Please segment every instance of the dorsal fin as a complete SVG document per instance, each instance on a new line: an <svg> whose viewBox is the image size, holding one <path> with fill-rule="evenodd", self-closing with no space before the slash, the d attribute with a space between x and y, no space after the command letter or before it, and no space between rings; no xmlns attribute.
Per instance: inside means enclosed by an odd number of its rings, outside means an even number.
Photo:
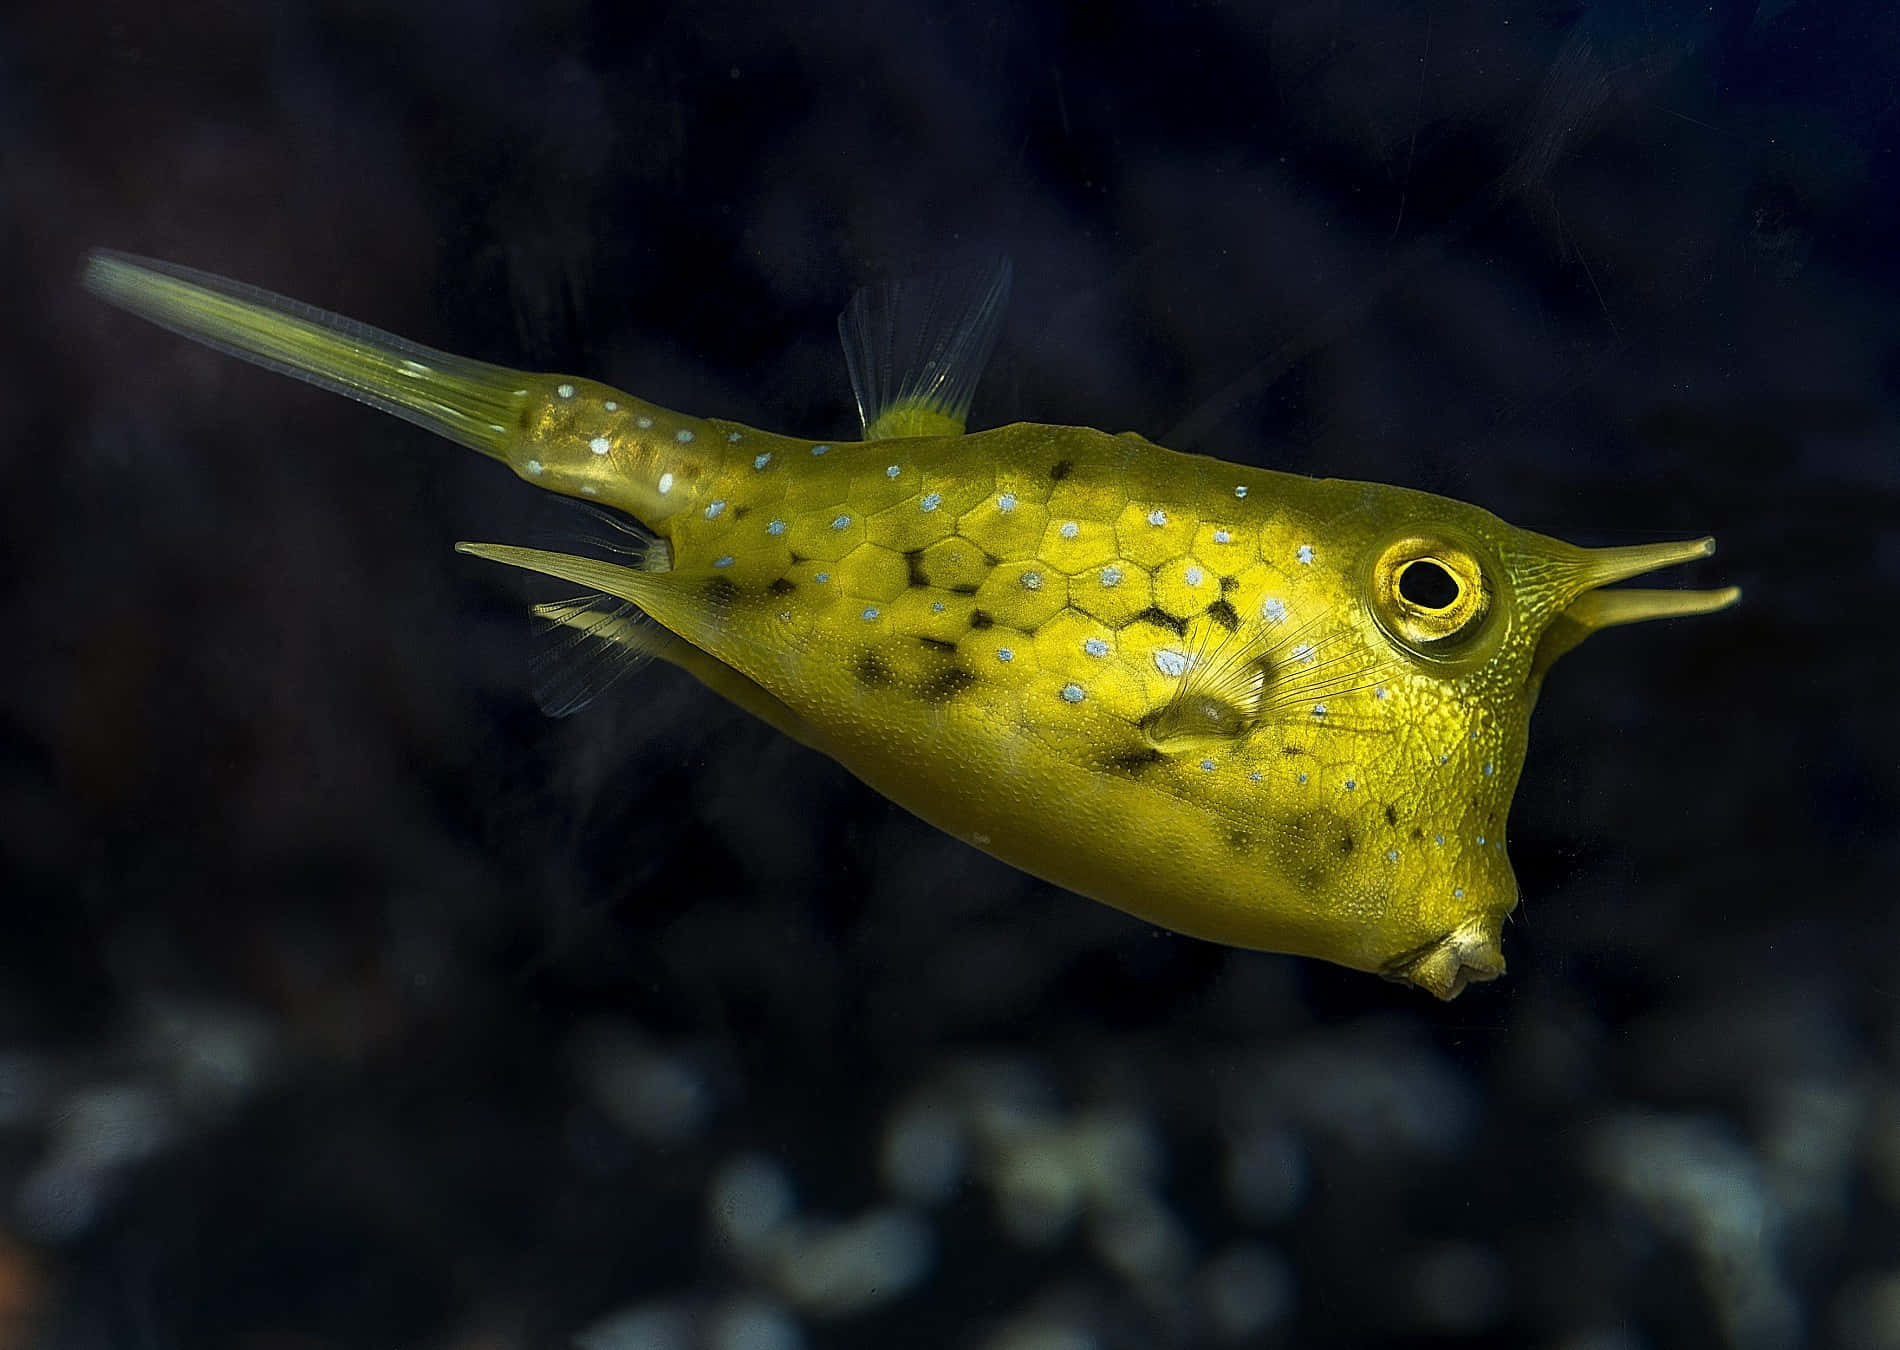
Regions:
<svg viewBox="0 0 1900 1350"><path fill-rule="evenodd" d="M866 439L962 434L977 382L997 339L1009 294L1012 270L1006 256L987 262L859 290L838 320L840 333Z"/></svg>

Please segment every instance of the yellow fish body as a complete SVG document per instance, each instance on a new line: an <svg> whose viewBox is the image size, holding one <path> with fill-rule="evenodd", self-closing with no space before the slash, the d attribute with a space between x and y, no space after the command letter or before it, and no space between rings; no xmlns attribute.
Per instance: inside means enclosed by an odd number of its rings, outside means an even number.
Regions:
<svg viewBox="0 0 1900 1350"><path fill-rule="evenodd" d="M1410 981L1443 998L1504 970L1499 930L1519 897L1503 840L1536 692L1551 661L1598 627L1724 608L1739 592L1602 590L1608 583L1712 552L1712 540L1590 551L1522 530L1463 502L1402 488L1257 470L1084 428L1022 424L962 435L970 390L997 329L1008 272L903 328L898 290L861 297L843 326L868 438L820 443L672 412L596 383L469 362L250 288L175 266L95 253L83 278L95 293L189 336L384 408L505 462L530 483L622 511L643 526L619 557L600 558L481 543L458 549L569 581L588 594L540 608L586 655L661 656L836 761L920 817L1031 873L1174 930L1239 946L1308 955ZM891 367L891 332L913 337L917 369ZM593 688L584 677L553 699L571 706Z"/></svg>

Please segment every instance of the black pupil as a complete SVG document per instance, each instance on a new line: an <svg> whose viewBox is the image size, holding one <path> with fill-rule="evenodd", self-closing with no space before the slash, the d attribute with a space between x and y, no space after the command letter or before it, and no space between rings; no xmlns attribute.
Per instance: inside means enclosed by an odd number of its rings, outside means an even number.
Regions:
<svg viewBox="0 0 1900 1350"><path fill-rule="evenodd" d="M1421 559L1408 564L1401 573L1399 579L1399 592L1406 601L1422 609L1439 610L1449 607L1459 597L1459 583L1445 567L1431 559Z"/></svg>

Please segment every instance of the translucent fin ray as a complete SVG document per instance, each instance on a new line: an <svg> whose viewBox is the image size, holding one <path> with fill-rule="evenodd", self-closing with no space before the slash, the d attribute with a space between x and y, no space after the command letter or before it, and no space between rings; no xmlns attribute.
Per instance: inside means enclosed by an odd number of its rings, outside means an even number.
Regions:
<svg viewBox="0 0 1900 1350"><path fill-rule="evenodd" d="M545 713L559 717L579 712L625 674L666 651L677 639L648 615L636 601L653 586L653 575L670 567L670 546L643 528L611 512L583 504L564 503L558 528L536 532L547 540L602 556L500 545L458 543L458 551L509 564L586 587L585 595L533 605L540 643L531 666L534 698ZM587 524L574 521L575 508L586 513Z"/></svg>
<svg viewBox="0 0 1900 1350"><path fill-rule="evenodd" d="M1258 625L1234 633L1203 619L1191 630L1182 680L1170 698L1141 722L1147 744L1167 754L1192 754L1243 740L1263 725L1278 723L1378 733L1382 726L1355 701L1336 707L1327 701L1346 699L1373 688L1393 665L1335 634L1307 638L1313 623L1288 631Z"/></svg>
<svg viewBox="0 0 1900 1350"><path fill-rule="evenodd" d="M647 572L664 572L672 569L672 544L622 514L589 503L563 498L545 498L544 524L530 534L534 545L558 551L572 547L612 560L624 566ZM576 513L586 516L585 523L575 520Z"/></svg>
<svg viewBox="0 0 1900 1350"><path fill-rule="evenodd" d="M95 249L84 264L80 282L97 297L225 353L371 405L499 459L527 400L526 377L520 372L452 355L273 293L180 265Z"/></svg>
<svg viewBox="0 0 1900 1350"><path fill-rule="evenodd" d="M981 372L997 341L1009 295L1013 270L1007 257L989 262L867 288L857 293L839 319L840 335L866 439L962 434Z"/></svg>
<svg viewBox="0 0 1900 1350"><path fill-rule="evenodd" d="M538 623L543 643L532 661L532 687L537 704L548 716L565 717L579 712L629 672L657 656L678 640L632 603L596 592L566 600L537 604L531 611Z"/></svg>

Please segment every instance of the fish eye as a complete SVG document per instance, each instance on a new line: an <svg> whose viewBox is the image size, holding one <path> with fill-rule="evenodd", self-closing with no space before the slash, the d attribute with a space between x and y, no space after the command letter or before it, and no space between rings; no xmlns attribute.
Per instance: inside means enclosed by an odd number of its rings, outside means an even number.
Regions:
<svg viewBox="0 0 1900 1350"><path fill-rule="evenodd" d="M1422 656L1453 656L1484 628L1492 608L1492 588L1482 564L1471 550L1449 540L1409 536L1390 545L1378 556L1372 572L1374 609L1381 625L1392 638Z"/></svg>
<svg viewBox="0 0 1900 1350"><path fill-rule="evenodd" d="M1430 558L1420 558L1405 565L1398 573L1399 596L1409 604L1428 611L1440 611L1451 607L1459 597L1461 588L1456 577L1437 560Z"/></svg>

